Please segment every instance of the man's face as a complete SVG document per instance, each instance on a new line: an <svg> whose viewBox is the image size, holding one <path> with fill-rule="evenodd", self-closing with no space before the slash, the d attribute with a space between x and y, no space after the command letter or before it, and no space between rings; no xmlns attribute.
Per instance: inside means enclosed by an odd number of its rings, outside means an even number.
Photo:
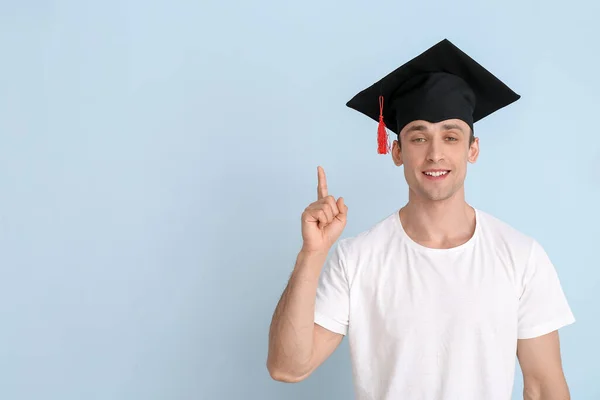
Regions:
<svg viewBox="0 0 600 400"><path fill-rule="evenodd" d="M471 145L469 142L471 131L469 126L463 120L453 119L436 123L431 123L419 120L411 122L402 129L399 136L401 147L396 140L393 144L392 155L396 166L404 165L404 171L405 177L411 191L419 197L429 200L446 200L463 188L468 162L475 163L479 153L479 145L477 137Z"/></svg>

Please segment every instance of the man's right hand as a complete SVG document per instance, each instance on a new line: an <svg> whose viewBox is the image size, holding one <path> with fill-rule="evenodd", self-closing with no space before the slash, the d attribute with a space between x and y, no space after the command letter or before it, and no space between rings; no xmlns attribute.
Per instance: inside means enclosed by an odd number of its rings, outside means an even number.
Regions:
<svg viewBox="0 0 600 400"><path fill-rule="evenodd" d="M318 172L317 201L310 204L304 211L302 215L302 234L303 242L302 251L306 253L319 253L326 254L340 236L346 224L348 207L344 203L342 196L336 200L333 196L328 195L327 183L324 170L319 165Z"/></svg>
<svg viewBox="0 0 600 400"><path fill-rule="evenodd" d="M342 198L336 200L328 194L324 170L319 166L318 175L317 200L306 208L302 214L302 230L303 244L287 286L279 301L274 313L269 331L269 351L267 361L267 367L271 377L277 381L288 382L299 382L305 379L331 355L341 342L344 335L326 329L315 322L315 306L321 270L325 263L329 250L340 236L346 224L347 208Z"/></svg>

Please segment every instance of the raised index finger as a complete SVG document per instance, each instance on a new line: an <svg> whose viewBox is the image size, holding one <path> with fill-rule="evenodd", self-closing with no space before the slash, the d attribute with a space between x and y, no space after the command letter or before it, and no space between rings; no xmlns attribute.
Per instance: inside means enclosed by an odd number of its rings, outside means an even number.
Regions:
<svg viewBox="0 0 600 400"><path fill-rule="evenodd" d="M318 194L318 199L322 199L328 195L327 184L325 173L323 168L319 166L318 169L318 186L317 190Z"/></svg>

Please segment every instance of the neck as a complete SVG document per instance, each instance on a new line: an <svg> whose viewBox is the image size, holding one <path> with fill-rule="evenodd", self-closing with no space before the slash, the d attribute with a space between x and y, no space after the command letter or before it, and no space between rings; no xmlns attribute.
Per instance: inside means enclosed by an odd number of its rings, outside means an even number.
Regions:
<svg viewBox="0 0 600 400"><path fill-rule="evenodd" d="M405 232L416 242L428 247L439 248L448 248L457 246L469 240L473 235L475 228L475 209L466 203L463 192L459 191L449 199L435 201L419 198L413 193L409 193L409 201L400 211L400 218Z"/></svg>

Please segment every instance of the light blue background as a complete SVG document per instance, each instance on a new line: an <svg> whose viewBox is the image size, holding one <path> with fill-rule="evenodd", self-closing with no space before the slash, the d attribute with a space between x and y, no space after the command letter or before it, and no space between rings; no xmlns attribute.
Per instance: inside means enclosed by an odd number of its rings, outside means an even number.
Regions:
<svg viewBox="0 0 600 400"><path fill-rule="evenodd" d="M94 2L56 1L4 1L0 2L0 398L4 400L301 399L350 399L353 395L347 341L309 380L292 385L271 381L265 367L269 320L291 271L300 243L300 213L316 196L316 165L325 166L331 195L344 196L351 212L344 237L361 232L406 202L407 189L401 169L394 167L389 156L376 155L376 124L344 106L352 95L446 36L522 94L523 99L475 126L482 148L479 162L468 170L467 200L540 240L555 263L578 323L561 332L564 367L574 400L600 399L598 360L600 266L597 241L600 236L600 98L598 2L578 0L553 4L539 1L301 1L110 1ZM522 379L517 369L514 399L521 398Z"/></svg>

